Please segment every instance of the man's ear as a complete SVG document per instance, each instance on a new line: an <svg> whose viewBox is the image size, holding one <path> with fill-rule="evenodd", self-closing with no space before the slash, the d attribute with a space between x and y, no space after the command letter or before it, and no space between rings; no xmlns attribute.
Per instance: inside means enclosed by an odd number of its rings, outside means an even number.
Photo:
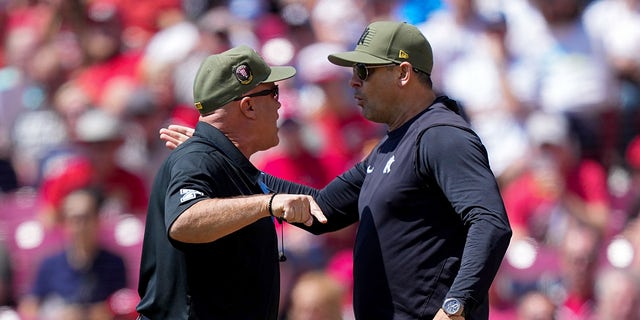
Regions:
<svg viewBox="0 0 640 320"><path fill-rule="evenodd" d="M405 65L401 65L400 68L400 79L402 80L406 80L407 75L409 74L408 69L409 68Z"/></svg>
<svg viewBox="0 0 640 320"><path fill-rule="evenodd" d="M252 119L256 119L257 117L256 111L252 101L251 97L245 97L240 101L239 105L239 109L242 114L246 117Z"/></svg>
<svg viewBox="0 0 640 320"><path fill-rule="evenodd" d="M400 65L400 71L398 80L402 85L406 84L409 80L411 76L410 67L411 69L410 65L404 63Z"/></svg>

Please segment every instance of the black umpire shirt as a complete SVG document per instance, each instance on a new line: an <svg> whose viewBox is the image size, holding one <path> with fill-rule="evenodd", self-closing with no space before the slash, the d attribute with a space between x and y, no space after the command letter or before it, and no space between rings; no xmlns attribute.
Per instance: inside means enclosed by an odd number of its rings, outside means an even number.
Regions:
<svg viewBox="0 0 640 320"><path fill-rule="evenodd" d="M359 221L354 250L354 311L357 319L432 319L447 297L456 297L464 301L467 320L488 319L488 291L504 255L510 239L511 231L498 187L488 163L486 151L480 140L456 110L455 102L444 97L438 99L435 104L386 136L365 160L337 178L322 190L315 190L270 176L265 179L270 187L280 192L301 192L312 194L329 220L326 225L315 224L309 229L316 234L339 229L349 224Z"/></svg>
<svg viewBox="0 0 640 320"><path fill-rule="evenodd" d="M213 242L204 244L186 244L170 239L167 231L181 213L199 201L211 198L222 198L262 193L257 181L260 173L250 162L219 130L208 124L199 121L193 136L173 151L159 170L153 185L146 221L138 290L141 298L136 311L151 319L276 319L279 300L279 271L276 233L272 219L267 217Z"/></svg>

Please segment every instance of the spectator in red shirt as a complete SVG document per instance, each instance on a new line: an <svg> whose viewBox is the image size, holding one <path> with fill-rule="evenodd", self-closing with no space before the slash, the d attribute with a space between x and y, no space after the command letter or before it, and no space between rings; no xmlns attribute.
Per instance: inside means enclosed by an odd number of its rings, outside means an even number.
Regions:
<svg viewBox="0 0 640 320"><path fill-rule="evenodd" d="M112 99L110 95L120 84L133 85L139 81L139 70L142 54L142 50L128 50L122 38L123 27L121 13L116 5L106 2L97 2L90 5L87 9L85 27L80 34L79 41L85 55L85 66L76 73L73 78L88 95L92 103L107 108L112 106L104 105L107 98ZM122 110L112 110L117 113Z"/></svg>
<svg viewBox="0 0 640 320"><path fill-rule="evenodd" d="M329 176L324 168L321 161L305 143L301 126L298 120L291 118L283 120L279 131L280 139L280 145L262 159L262 170L266 172L291 181L308 185L317 188L323 188L333 177Z"/></svg>
<svg viewBox="0 0 640 320"><path fill-rule="evenodd" d="M137 214L144 214L147 207L148 193L145 181L137 174L124 169L120 164L117 157L119 149L123 142L121 120L99 109L92 109L81 115L75 129L79 150L72 150L60 169L45 178L42 184L41 191L44 202L44 214L46 222L57 222L60 217L58 213L61 200L73 189L92 186L100 189L105 195L104 205L101 209L107 213L122 214L126 213Z"/></svg>
<svg viewBox="0 0 640 320"><path fill-rule="evenodd" d="M530 116L527 125L529 134L535 147L528 168L517 178L504 188L503 195L506 208L515 237L531 237L542 242L557 244L559 240L554 238L561 234L569 219L574 219L593 226L602 231L606 231L610 210L610 202L607 185L605 168L598 162L581 157L575 141L571 136L567 120L563 116L538 113Z"/></svg>
<svg viewBox="0 0 640 320"><path fill-rule="evenodd" d="M305 119L311 129L317 133L318 156L322 159L331 177L337 176L357 162L364 158L372 141L377 142L381 138L384 131L383 127L366 119L358 108L353 104L351 91L344 84L350 76L347 70L332 64L326 58L329 54L343 50L341 46L324 42L319 42L305 47L299 51L297 67L301 78L307 85L302 91L299 101L299 110L306 112Z"/></svg>

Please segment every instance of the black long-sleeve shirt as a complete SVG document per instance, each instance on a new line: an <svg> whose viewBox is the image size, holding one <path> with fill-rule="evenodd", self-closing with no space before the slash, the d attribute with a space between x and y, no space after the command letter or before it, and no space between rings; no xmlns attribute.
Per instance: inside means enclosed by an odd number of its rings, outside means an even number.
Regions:
<svg viewBox="0 0 640 320"><path fill-rule="evenodd" d="M329 219L326 225L316 223L307 230L316 233L330 232L359 221L354 250L354 311L357 319L432 319L446 297L457 297L465 303L466 319L488 319L488 291L508 246L511 231L497 184L489 165L485 148L464 119L441 103L436 103L407 123L387 135L365 160L335 179L324 189L318 190L295 184L270 176L266 180L271 189L281 192L312 194Z"/></svg>

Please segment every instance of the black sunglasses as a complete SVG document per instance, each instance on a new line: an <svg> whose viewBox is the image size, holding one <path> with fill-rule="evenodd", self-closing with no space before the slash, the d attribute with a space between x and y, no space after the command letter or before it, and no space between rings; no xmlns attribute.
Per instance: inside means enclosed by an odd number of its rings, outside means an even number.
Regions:
<svg viewBox="0 0 640 320"><path fill-rule="evenodd" d="M238 101L246 97L254 97L272 95L275 100L278 100L279 94L279 88L276 84L273 88L246 95L235 98L234 101Z"/></svg>
<svg viewBox="0 0 640 320"><path fill-rule="evenodd" d="M365 81L368 77L370 74L369 69L376 68L384 67L388 67L398 65L394 63L381 65L366 65L362 63L357 63L353 65L353 70L356 75L360 80Z"/></svg>
<svg viewBox="0 0 640 320"><path fill-rule="evenodd" d="M383 65L366 65L361 63L357 63L353 65L353 70L356 75L360 80L365 81L368 77L370 74L369 69L383 67L396 66L400 64L396 63L392 63ZM430 76L430 74L422 71L414 67L415 68L412 68L414 72L418 73L422 73L428 76Z"/></svg>

